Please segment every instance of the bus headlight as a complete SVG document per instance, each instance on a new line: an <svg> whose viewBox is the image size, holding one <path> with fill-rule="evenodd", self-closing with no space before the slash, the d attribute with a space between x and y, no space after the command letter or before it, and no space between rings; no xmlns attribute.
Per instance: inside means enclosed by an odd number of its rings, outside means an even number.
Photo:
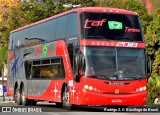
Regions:
<svg viewBox="0 0 160 115"><path fill-rule="evenodd" d="M96 92L100 92L100 90L92 86L84 85L84 90L87 90Z"/></svg>
<svg viewBox="0 0 160 115"><path fill-rule="evenodd" d="M93 87L91 86L89 86L89 90L93 90Z"/></svg>
<svg viewBox="0 0 160 115"><path fill-rule="evenodd" d="M143 90L146 90L147 89L145 85L143 88Z"/></svg>

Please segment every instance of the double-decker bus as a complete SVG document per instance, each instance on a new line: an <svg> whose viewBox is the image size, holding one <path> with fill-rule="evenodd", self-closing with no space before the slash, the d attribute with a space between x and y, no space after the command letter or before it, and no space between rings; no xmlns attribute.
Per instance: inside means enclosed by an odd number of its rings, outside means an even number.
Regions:
<svg viewBox="0 0 160 115"><path fill-rule="evenodd" d="M55 102L57 106L62 106L65 108L70 109L77 105L85 105L108 106L112 105L131 106L140 106L146 104L147 90L147 76L145 46L140 20L138 14L134 12L115 8L91 7L84 8L73 9L26 26L17 29L10 32L8 56L8 70L7 95L15 97L15 102L20 105L34 105L39 101Z"/></svg>

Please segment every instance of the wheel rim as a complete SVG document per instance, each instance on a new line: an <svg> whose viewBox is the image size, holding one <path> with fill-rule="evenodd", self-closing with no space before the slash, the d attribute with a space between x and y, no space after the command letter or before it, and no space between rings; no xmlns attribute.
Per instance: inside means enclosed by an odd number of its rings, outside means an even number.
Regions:
<svg viewBox="0 0 160 115"><path fill-rule="evenodd" d="M66 106L70 106L70 105L69 92L68 91L64 92L63 99L63 105Z"/></svg>
<svg viewBox="0 0 160 115"><path fill-rule="evenodd" d="M22 91L21 100L22 98L22 103L24 106L26 99L25 101L24 91Z"/></svg>
<svg viewBox="0 0 160 115"><path fill-rule="evenodd" d="M17 88L16 95L16 102L19 103L20 103L20 94L18 89Z"/></svg>

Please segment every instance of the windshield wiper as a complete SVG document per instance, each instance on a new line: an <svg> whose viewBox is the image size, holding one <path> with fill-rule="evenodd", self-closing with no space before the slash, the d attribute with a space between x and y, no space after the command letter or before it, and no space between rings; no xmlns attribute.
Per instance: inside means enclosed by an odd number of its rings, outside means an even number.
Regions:
<svg viewBox="0 0 160 115"><path fill-rule="evenodd" d="M129 73L119 73L115 72L117 73L110 75L110 78L116 80L126 80L130 79L137 80L145 79L146 78L138 74L135 74L131 73L133 74Z"/></svg>
<svg viewBox="0 0 160 115"><path fill-rule="evenodd" d="M140 80L146 78L144 76L134 73L124 73L125 78L128 78L136 80Z"/></svg>
<svg viewBox="0 0 160 115"><path fill-rule="evenodd" d="M108 79L109 81L109 76L108 76L101 74L97 74L93 75L87 77L97 78L104 79Z"/></svg>
<svg viewBox="0 0 160 115"><path fill-rule="evenodd" d="M131 78L135 80L139 80L144 79L146 78L144 77L137 74L134 74L134 76L128 77L126 78ZM136 76L138 75L139 77Z"/></svg>

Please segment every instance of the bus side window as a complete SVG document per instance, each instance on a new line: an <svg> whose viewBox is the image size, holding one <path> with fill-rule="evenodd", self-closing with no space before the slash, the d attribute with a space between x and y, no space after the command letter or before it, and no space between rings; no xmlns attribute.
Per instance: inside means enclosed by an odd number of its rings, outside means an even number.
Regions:
<svg viewBox="0 0 160 115"><path fill-rule="evenodd" d="M74 52L74 47L72 43L70 44L68 44L68 51L70 60L71 66L72 68L73 66L73 52L74 54L73 50Z"/></svg>
<svg viewBox="0 0 160 115"><path fill-rule="evenodd" d="M32 68L32 78L40 78L40 68L41 68L40 64L40 60L36 61L33 61Z"/></svg>
<svg viewBox="0 0 160 115"><path fill-rule="evenodd" d="M25 68L26 78L29 79L31 74L32 61L27 60L26 62L25 60Z"/></svg>
<svg viewBox="0 0 160 115"><path fill-rule="evenodd" d="M71 40L72 36L73 38L78 35L78 14L76 13L72 13L68 15L67 18L67 36L66 34L67 38L67 40L68 42L70 38Z"/></svg>
<svg viewBox="0 0 160 115"><path fill-rule="evenodd" d="M65 73L64 66L62 58L61 57L61 62L59 66L59 74L60 78L65 78Z"/></svg>
<svg viewBox="0 0 160 115"><path fill-rule="evenodd" d="M57 18L56 23L56 34L55 38L58 39L66 38L66 32L67 20L67 16L68 15Z"/></svg>
<svg viewBox="0 0 160 115"><path fill-rule="evenodd" d="M57 78L65 78L65 74L64 67L63 63L62 58L54 58L56 59L52 59L51 62L52 62L51 71L53 73L53 77L56 79Z"/></svg>
<svg viewBox="0 0 160 115"><path fill-rule="evenodd" d="M79 50L79 46L75 46L77 47L74 47L74 61L73 59L74 67L73 65L74 75L75 81L79 82L79 79L77 74L79 73L77 73L78 69L76 62L76 58L79 54L78 55Z"/></svg>

